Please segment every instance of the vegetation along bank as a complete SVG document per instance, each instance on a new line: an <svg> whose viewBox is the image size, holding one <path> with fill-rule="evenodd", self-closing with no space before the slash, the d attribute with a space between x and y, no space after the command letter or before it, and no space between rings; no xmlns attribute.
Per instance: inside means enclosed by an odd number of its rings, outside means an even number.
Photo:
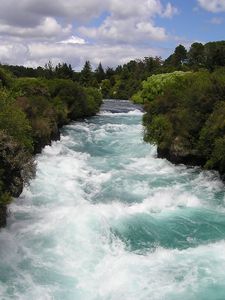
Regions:
<svg viewBox="0 0 225 300"><path fill-rule="evenodd" d="M18 197L21 193L24 187L35 174L35 167L34 154L39 153L44 146L50 144L52 140L57 140L60 136L59 128L73 120L91 116L97 113L102 102L102 96L98 89L91 87L83 86L69 78L68 79L56 77L48 78L44 77L40 78L28 78L22 77L18 78L14 76L5 68L0 68L0 172L0 226L6 225L7 206L11 201L12 197Z"/></svg>
<svg viewBox="0 0 225 300"><path fill-rule="evenodd" d="M144 139L148 142L156 144L158 151L158 156L165 158L175 163L183 163L189 165L198 165L208 169L218 170L223 180L225 177L225 66L225 42L215 42L204 45L197 43L193 44L189 52L180 56L177 71L152 75L143 82L140 90L132 97L135 103L144 103L146 113L144 116L143 123L145 127ZM164 64L164 67L176 60L176 51Z"/></svg>

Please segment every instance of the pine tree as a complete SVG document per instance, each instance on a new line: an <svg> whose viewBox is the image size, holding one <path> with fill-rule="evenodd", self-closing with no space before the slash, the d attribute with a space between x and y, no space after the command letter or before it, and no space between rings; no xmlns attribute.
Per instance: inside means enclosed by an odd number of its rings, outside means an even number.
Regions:
<svg viewBox="0 0 225 300"><path fill-rule="evenodd" d="M92 68L90 62L91 61L86 61L82 70L80 74L80 83L85 86L90 86L92 85L93 77Z"/></svg>
<svg viewBox="0 0 225 300"><path fill-rule="evenodd" d="M105 79L105 72L102 66L101 62L100 62L96 70L95 71L95 76L98 83L102 83L100 82Z"/></svg>
<svg viewBox="0 0 225 300"><path fill-rule="evenodd" d="M74 72L71 65L67 65L67 63L60 64L60 63L56 66L55 71L57 79L58 78L69 79L73 79L73 74Z"/></svg>

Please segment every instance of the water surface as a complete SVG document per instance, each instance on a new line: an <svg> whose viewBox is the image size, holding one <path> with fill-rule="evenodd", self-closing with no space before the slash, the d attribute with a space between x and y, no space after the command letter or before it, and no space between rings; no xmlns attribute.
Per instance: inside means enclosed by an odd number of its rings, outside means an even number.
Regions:
<svg viewBox="0 0 225 300"><path fill-rule="evenodd" d="M106 101L99 115L83 122L77 122L65 127L62 132L62 139L45 148L37 158L37 176L19 198L11 205L7 228L0 231L0 299L39 300L159 300L225 300L225 189L215 173L203 172L199 169L173 165L166 160L156 158L156 148L142 141L143 131L141 123L142 113L138 108L126 101L120 102Z"/></svg>

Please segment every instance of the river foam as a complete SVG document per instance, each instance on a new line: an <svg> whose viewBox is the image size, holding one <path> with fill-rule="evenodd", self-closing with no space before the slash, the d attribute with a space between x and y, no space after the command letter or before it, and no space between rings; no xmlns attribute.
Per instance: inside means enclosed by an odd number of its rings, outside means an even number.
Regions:
<svg viewBox="0 0 225 300"><path fill-rule="evenodd" d="M0 232L0 298L6 300L12 299L27 300L63 299L68 300L138 300L176 300L180 299L221 300L225 299L225 251L225 188L215 173L203 172L197 168L188 168L184 166L175 166L163 159L157 159L155 147L144 143L142 139L141 111L127 102L122 102L122 113L118 112L120 103L115 103L117 112L113 114L109 109L115 105L113 101L106 102L102 110L108 110L91 119L66 126L63 130L61 140L47 146L37 158L37 176L10 207L11 214L8 219L8 226Z"/></svg>

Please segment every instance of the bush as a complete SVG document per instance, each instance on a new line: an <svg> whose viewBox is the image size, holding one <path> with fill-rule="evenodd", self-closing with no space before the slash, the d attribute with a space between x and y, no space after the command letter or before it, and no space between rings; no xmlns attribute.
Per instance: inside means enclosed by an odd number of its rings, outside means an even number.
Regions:
<svg viewBox="0 0 225 300"><path fill-rule="evenodd" d="M150 77L145 81L143 81L142 85L142 89L131 98L135 99L140 103L144 103L147 101L152 101L158 96L163 95L165 91L169 88L173 87L182 86L184 85L185 76L191 72L175 71L175 72L162 74L153 75Z"/></svg>
<svg viewBox="0 0 225 300"><path fill-rule="evenodd" d="M3 87L7 87L7 88L11 87L11 86L13 82L13 77L11 73L9 71L2 68L0 68L0 88Z"/></svg>
<svg viewBox="0 0 225 300"><path fill-rule="evenodd" d="M171 78L167 73L166 76L162 75L151 78L143 84L142 97L145 96L145 107L146 113L143 120L145 128L145 140L149 142L157 144L158 149L166 149L167 153L174 154L176 149L176 155L181 155L185 159L185 155L197 164L205 164L205 168L213 168L219 170L221 174L225 173L225 161L224 156L225 150L224 146L225 132L225 69L221 68L212 73L205 71L200 71L193 73L188 72L178 75L171 74ZM160 83L159 78L165 79Z"/></svg>
<svg viewBox="0 0 225 300"><path fill-rule="evenodd" d="M30 151L32 151L32 146L33 146L31 134L31 127L28 121L24 112L16 106L15 101L12 97L11 93L9 91L2 89L0 89L0 100L1 104L0 109L0 130L1 130L5 131L8 135L12 137L19 143L24 147Z"/></svg>
<svg viewBox="0 0 225 300"><path fill-rule="evenodd" d="M156 144L162 149L166 148L170 145L172 141L173 131L173 127L170 121L166 116L162 115L158 115L153 117L151 122L150 124L146 124L146 128L144 136L144 140L151 143Z"/></svg>
<svg viewBox="0 0 225 300"><path fill-rule="evenodd" d="M45 81L43 79L33 78L19 78L14 81L13 87L13 91L18 93L22 96L32 97L33 96L43 96L47 98L51 97L50 96L49 90L47 85Z"/></svg>
<svg viewBox="0 0 225 300"><path fill-rule="evenodd" d="M5 206L11 203L12 199L12 195L11 197L10 193L6 192L2 193L0 189L0 209L1 207L1 206Z"/></svg>

